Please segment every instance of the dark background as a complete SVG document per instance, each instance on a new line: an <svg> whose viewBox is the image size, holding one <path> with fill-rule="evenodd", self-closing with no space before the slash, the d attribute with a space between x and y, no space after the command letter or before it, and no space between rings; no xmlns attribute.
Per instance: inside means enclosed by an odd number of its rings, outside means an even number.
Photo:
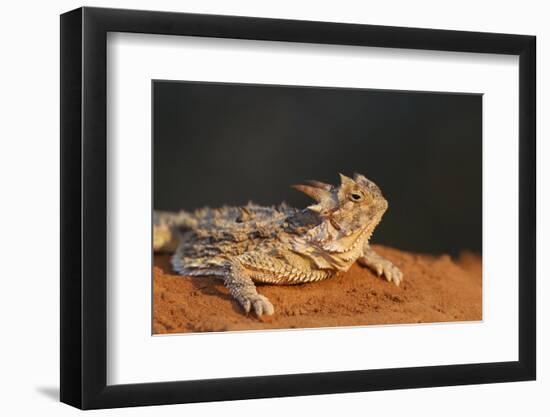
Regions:
<svg viewBox="0 0 550 417"><path fill-rule="evenodd" d="M346 174L361 173L378 184L389 203L389 208L371 241L415 252L448 253L455 255L467 248L481 253L482 233L482 95L332 88L271 86L242 84L153 81L154 208L164 210L194 209L202 206L241 205L251 200L262 205L279 204L282 200L298 208L310 204L309 198L288 187L305 179L316 179L331 183L338 183L338 171Z"/></svg>

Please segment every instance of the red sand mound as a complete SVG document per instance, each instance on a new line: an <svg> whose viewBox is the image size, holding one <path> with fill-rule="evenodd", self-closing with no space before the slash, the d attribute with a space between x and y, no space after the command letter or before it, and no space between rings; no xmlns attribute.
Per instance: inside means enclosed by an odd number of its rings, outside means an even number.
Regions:
<svg viewBox="0 0 550 417"><path fill-rule="evenodd" d="M399 288L378 277L369 270L356 264L347 273L321 282L292 286L258 286L258 291L270 299L275 308L275 315L259 318L251 314L247 316L233 299L220 281L214 278L194 278L178 276L171 269L168 256L155 256L154 277L154 306L153 333L171 333L319 327L482 320L482 298L481 257L468 253L455 260L446 255L436 257L409 253L390 248L374 245L377 251L400 267L406 279Z"/></svg>

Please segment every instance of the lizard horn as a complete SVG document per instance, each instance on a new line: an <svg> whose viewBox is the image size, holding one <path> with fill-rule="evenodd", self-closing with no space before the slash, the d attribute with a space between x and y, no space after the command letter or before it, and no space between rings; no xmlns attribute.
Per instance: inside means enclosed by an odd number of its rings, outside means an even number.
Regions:
<svg viewBox="0 0 550 417"><path fill-rule="evenodd" d="M308 185L297 184L299 185L292 185L291 187L299 191L304 193L319 202L320 202L330 196L330 192L325 189Z"/></svg>
<svg viewBox="0 0 550 417"><path fill-rule="evenodd" d="M366 184L372 183L372 181L371 181L363 175L355 172L353 178L356 183Z"/></svg>
<svg viewBox="0 0 550 417"><path fill-rule="evenodd" d="M314 187L322 189L327 191L331 191L332 189L332 185L315 180L306 180L306 183Z"/></svg>
<svg viewBox="0 0 550 417"><path fill-rule="evenodd" d="M346 185L353 185L355 184L354 180L348 177L343 174L342 175L340 172L339 177L340 175L341 185L345 186Z"/></svg>

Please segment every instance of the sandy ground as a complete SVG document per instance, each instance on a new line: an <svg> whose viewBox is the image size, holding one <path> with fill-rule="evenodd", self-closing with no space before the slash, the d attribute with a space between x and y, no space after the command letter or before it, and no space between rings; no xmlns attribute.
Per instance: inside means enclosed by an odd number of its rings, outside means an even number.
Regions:
<svg viewBox="0 0 550 417"><path fill-rule="evenodd" d="M409 253L390 248L374 245L377 251L400 267L404 274L405 280L399 288L378 277L369 270L356 264L346 273L325 281L294 286L259 286L258 291L270 299L275 308L275 315L258 318L251 314L247 316L233 299L220 281L214 278L194 278L177 276L171 269L168 255L155 255L154 278L153 332L157 334L168 333L323 327L361 325L482 320L482 300L481 257L467 252L455 260L446 255L436 257Z"/></svg>

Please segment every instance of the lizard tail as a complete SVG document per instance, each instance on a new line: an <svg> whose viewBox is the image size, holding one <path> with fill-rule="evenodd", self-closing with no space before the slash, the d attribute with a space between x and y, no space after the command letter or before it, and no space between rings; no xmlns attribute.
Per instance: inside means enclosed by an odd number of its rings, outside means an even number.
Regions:
<svg viewBox="0 0 550 417"><path fill-rule="evenodd" d="M179 242L179 236L182 230L188 229L192 229L196 222L192 215L184 211L177 212L170 212L153 210L153 248L155 253L173 253L175 252Z"/></svg>

